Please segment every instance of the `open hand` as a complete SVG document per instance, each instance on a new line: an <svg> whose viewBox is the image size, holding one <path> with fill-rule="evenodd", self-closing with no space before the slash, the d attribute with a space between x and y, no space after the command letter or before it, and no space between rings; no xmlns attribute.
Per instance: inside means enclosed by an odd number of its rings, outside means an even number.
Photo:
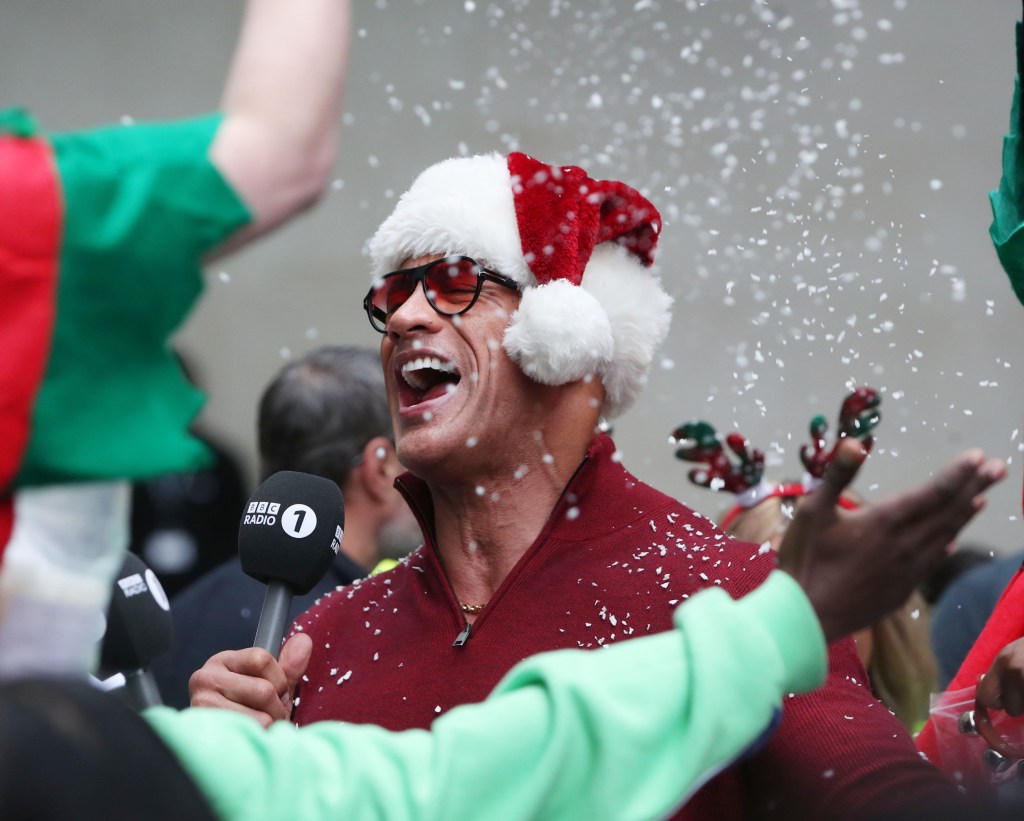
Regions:
<svg viewBox="0 0 1024 821"><path fill-rule="evenodd" d="M983 492L1005 476L1006 465L999 460L990 460L978 449L965 452L931 480L910 491L896 494L851 512L837 507L839 496L854 479L867 454L860 442L847 436L841 443L818 488L798 507L782 541L779 553L779 567L792 575L803 587L817 614L828 641L870 625L906 600L907 596L944 557L957 534L984 506Z"/></svg>

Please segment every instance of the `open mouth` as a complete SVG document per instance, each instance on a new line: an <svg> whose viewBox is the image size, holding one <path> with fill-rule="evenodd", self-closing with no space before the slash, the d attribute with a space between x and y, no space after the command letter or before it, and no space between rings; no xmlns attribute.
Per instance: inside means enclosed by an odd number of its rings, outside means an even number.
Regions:
<svg viewBox="0 0 1024 821"><path fill-rule="evenodd" d="M453 391L461 378L454 364L437 356L421 356L403 363L400 369L399 387L402 405L408 407L442 397Z"/></svg>

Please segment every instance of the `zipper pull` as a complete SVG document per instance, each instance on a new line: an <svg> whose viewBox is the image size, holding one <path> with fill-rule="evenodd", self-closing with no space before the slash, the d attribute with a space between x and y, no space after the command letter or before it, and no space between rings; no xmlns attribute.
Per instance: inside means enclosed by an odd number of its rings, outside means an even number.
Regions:
<svg viewBox="0 0 1024 821"><path fill-rule="evenodd" d="M468 641L471 631L471 624L466 623L465 627L458 635L454 641L452 647L461 647Z"/></svg>

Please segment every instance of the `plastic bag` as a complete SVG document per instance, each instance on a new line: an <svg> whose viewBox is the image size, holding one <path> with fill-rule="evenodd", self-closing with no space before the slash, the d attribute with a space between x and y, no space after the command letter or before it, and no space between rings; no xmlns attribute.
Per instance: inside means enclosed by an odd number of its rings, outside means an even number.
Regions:
<svg viewBox="0 0 1024 821"><path fill-rule="evenodd" d="M1008 750L1024 749L1024 719L1012 717L1002 711L990 711L987 716L1003 742L999 750L993 749L989 742L978 733L975 719L976 686L931 695L930 713L933 721L940 760L936 764L957 784L972 792L983 791L1004 785L1024 783L1024 761L1019 757L1004 753Z"/></svg>

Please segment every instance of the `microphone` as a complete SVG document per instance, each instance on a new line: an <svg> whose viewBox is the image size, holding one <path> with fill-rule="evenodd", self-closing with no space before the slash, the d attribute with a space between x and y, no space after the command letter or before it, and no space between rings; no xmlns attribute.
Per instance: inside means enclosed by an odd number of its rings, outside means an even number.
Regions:
<svg viewBox="0 0 1024 821"><path fill-rule="evenodd" d="M344 528L344 506L341 492L335 483L325 478L294 471L279 471L267 478L251 496L240 522L238 544L242 569L249 576L268 585L253 646L264 648L277 658L285 631L289 624L288 616L293 596L308 593L324 576L339 551Z"/></svg>
<svg viewBox="0 0 1024 821"><path fill-rule="evenodd" d="M137 710L163 703L154 677L148 668L151 661L171 647L173 635L169 601L156 575L137 555L127 552L115 579L107 615L107 623L100 649L100 668L109 673L122 673L125 680L124 687L127 700Z"/></svg>

